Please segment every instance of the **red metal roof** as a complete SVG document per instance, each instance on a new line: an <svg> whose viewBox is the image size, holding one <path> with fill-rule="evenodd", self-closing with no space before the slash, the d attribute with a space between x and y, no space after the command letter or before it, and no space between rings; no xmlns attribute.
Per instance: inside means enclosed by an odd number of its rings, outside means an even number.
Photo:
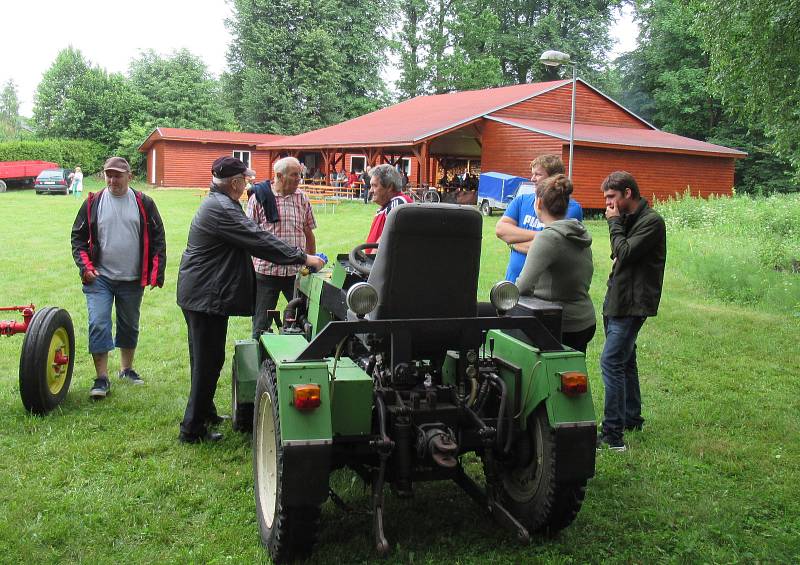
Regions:
<svg viewBox="0 0 800 565"><path fill-rule="evenodd" d="M280 135L238 132L216 131L159 127L154 130L140 147L140 151L145 151L154 142L158 139L199 142L204 143L224 143L233 144L256 145L282 139L286 136Z"/></svg>
<svg viewBox="0 0 800 565"><path fill-rule="evenodd" d="M654 149L681 152L713 154L734 157L745 157L747 153L737 150L677 135L659 130L624 128L576 123L574 133L575 144L584 145L624 146L639 149ZM485 118L517 127L557 138L568 142L570 124L565 122L556 122L544 120L500 117L489 115Z"/></svg>
<svg viewBox="0 0 800 565"><path fill-rule="evenodd" d="M380 146L384 147L413 145L424 139L458 127L505 107L518 103L571 82L570 80L554 81L417 97L335 125L301 134L275 142L264 143L260 148L331 148Z"/></svg>

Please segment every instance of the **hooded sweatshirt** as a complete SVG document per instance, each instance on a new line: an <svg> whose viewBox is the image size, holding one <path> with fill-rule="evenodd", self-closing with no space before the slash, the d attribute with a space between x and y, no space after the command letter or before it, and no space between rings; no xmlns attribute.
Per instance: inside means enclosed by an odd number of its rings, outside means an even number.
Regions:
<svg viewBox="0 0 800 565"><path fill-rule="evenodd" d="M516 281L522 295L534 296L540 299L562 303L563 307L563 317L562 326L564 332L577 332L588 328L596 323L594 308L588 293L593 273L591 246L592 239L583 224L574 219L564 219L552 222L542 230L531 245L520 275Z"/></svg>

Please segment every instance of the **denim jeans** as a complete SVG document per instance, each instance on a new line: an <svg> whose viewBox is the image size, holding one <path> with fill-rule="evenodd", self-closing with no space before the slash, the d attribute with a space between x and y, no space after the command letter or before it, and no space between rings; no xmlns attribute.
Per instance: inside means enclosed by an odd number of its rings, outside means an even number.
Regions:
<svg viewBox="0 0 800 565"><path fill-rule="evenodd" d="M83 291L86 297L88 313L89 331L89 351L93 354L109 352L115 348L135 349L138 342L140 307L143 294L143 288L138 280L132 281L115 281L101 275L92 284L83 284ZM112 341L112 321L111 314L112 304L116 307L116 338Z"/></svg>
<svg viewBox="0 0 800 565"><path fill-rule="evenodd" d="M606 339L600 362L605 392L604 415L602 426L602 435L621 440L625 427L641 425L644 421L641 415L641 402L636 353L636 341L639 331L647 318L639 316L611 317L604 316L605 335Z"/></svg>

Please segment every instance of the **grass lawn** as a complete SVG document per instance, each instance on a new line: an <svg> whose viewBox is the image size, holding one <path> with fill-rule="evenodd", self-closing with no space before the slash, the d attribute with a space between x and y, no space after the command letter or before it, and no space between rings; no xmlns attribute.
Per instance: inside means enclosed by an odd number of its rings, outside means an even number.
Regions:
<svg viewBox="0 0 800 565"><path fill-rule="evenodd" d="M387 496L387 533L394 548L387 563L505 563L800 562L800 305L791 300L745 304L709 291L693 270L691 228L673 228L661 313L646 323L638 341L646 430L626 436L630 449L624 454L601 451L583 508L574 524L553 539L536 538L531 546L520 546L454 485L421 484L411 502ZM166 287L145 292L136 367L147 383L139 388L113 382L111 396L100 403L88 400L93 371L87 348L86 309L77 273L70 254L69 231L79 203L71 197L35 196L31 190L0 193L0 223L3 227L1 306L31 303L66 307L75 323L77 355L71 391L61 407L45 418L26 415L19 397L17 375L22 335L0 340L0 563L268 563L260 544L252 492L250 438L223 427L224 441L216 445L184 446L176 440L189 388L185 322L175 302L176 274L191 218L200 201L199 191L151 191L165 221L169 246ZM346 513L326 502L320 539L313 560L318 563L361 563L375 560L369 515ZM318 214L317 248L332 257L364 240L374 208L353 202ZM508 251L493 235L496 217L485 221L480 290L482 296L503 275ZM604 221L591 221L595 266L592 297L599 307L609 269L607 228ZM366 510L369 495L347 472L334 477L338 493L353 506ZM587 354L597 413L602 413L602 385L597 364L603 340L598 333ZM230 370L226 363L216 398L222 412L229 412ZM249 319L232 319L229 329L230 355L234 339L249 336ZM787 296L795 296L800 275L782 273ZM715 245L738 247L734 236ZM118 367L118 355L112 354L111 371Z"/></svg>

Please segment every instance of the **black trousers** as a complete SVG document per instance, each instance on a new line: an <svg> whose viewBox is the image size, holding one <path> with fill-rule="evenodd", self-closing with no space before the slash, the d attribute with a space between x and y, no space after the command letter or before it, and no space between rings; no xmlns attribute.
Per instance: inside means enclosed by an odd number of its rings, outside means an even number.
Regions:
<svg viewBox="0 0 800 565"><path fill-rule="evenodd" d="M213 401L218 381L225 359L225 349L228 321L228 316L215 315L183 309L183 313L187 324L189 355L191 371L191 388L183 420L180 426L181 432L186 435L201 435L206 433L206 421L217 413Z"/></svg>
<svg viewBox="0 0 800 565"><path fill-rule="evenodd" d="M257 285L256 294L255 313L252 319L252 337L257 340L259 335L270 327L271 322L267 314L267 310L273 310L277 304L281 292L288 302L293 298L294 292L295 276L279 276L263 275L256 272L256 281Z"/></svg>
<svg viewBox="0 0 800 565"><path fill-rule="evenodd" d="M575 332L562 332L562 343L567 346L578 351L585 353L589 342L591 341L596 331L596 323L585 329Z"/></svg>

